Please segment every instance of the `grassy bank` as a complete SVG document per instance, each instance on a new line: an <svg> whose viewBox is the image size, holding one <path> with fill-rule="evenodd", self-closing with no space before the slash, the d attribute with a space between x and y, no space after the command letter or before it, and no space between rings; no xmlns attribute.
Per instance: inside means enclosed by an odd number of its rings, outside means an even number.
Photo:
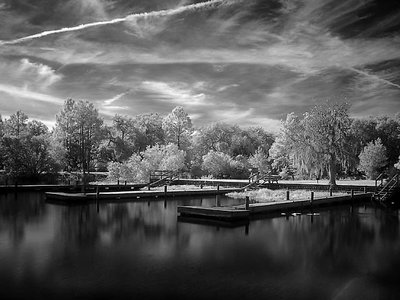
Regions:
<svg viewBox="0 0 400 300"><path fill-rule="evenodd" d="M244 199L248 196L252 201L263 202L271 202L282 201L286 200L286 190L276 190L264 189L255 190L242 192L236 192L228 193L227 196L233 198L240 199ZM311 195L311 191L305 190L291 190L289 196L291 200L303 200L310 199ZM328 197L330 192L326 191L314 191L314 198L321 198ZM335 192L337 193L333 193L334 196L345 195L346 193Z"/></svg>

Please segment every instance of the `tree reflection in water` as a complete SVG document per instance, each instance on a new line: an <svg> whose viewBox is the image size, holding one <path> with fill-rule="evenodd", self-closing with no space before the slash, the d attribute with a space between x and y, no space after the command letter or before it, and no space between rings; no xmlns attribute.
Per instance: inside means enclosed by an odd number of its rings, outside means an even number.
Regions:
<svg viewBox="0 0 400 300"><path fill-rule="evenodd" d="M41 222L41 219L46 212L46 206L42 194L38 193L8 193L6 194L0 194L0 232L7 231L11 241L16 246L20 244L23 240L25 235L25 230L28 225Z"/></svg>
<svg viewBox="0 0 400 300"><path fill-rule="evenodd" d="M4 197L1 204L0 259L3 263L0 275L4 283L14 287L10 293L15 296L18 291L37 292L38 288L47 296L83 297L89 296L113 297L117 295L149 297L160 297L167 294L177 299L189 295L197 299L209 299L216 295L232 299L245 298L250 295L255 298L308 299L347 299L355 293L362 294L360 287L368 285L369 294L400 296L396 278L400 261L399 216L370 206L340 207L319 211L320 215L312 218L305 214L294 217L262 217L251 221L247 235L243 227L228 228L211 225L177 222L177 205L214 205L216 198L169 200L166 206L163 199L130 202L100 203L97 211L96 204L72 206L58 206L46 204L37 195L27 201ZM22 228L25 233L21 239L27 239L32 242L17 254L15 243L1 237L1 233L18 232L15 228ZM221 197L221 206L230 201ZM46 239L38 241L36 237L46 235ZM23 282L13 278L28 278Z"/></svg>

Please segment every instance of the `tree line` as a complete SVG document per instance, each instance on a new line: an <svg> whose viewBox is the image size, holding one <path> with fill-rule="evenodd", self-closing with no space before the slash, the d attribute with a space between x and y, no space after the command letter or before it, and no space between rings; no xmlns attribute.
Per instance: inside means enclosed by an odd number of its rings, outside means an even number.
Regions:
<svg viewBox="0 0 400 300"><path fill-rule="evenodd" d="M42 122L30 119L21 110L3 120L0 116L0 168L4 176L15 180L24 179L35 181L45 174L58 174L61 170L65 174L80 172L83 178L89 173L95 171L108 171L109 179L136 182L146 182L151 171L161 169L179 172L189 177L247 178L254 168L263 173L275 173L284 178L329 178L331 184L336 184L336 177L374 178L381 172L393 173L400 168L399 158L400 150L400 113L393 117L385 116L356 119L349 117L349 105L325 102L314 107L303 115L289 114L283 122L281 133L273 134L260 127L242 127L219 122L196 127L182 106L178 106L165 116L155 113L127 116L115 115L111 124L105 124L92 102L68 99L56 117L55 127L51 130Z"/></svg>

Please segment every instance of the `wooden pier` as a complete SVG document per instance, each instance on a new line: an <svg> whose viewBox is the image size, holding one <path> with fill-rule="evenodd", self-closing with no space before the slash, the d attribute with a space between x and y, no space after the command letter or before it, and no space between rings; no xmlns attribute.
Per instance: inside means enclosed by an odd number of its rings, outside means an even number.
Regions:
<svg viewBox="0 0 400 300"><path fill-rule="evenodd" d="M45 193L46 199L51 200L55 200L63 202L67 204L85 201L91 201L96 200L100 201L105 200L113 200L117 199L134 200L144 198L165 198L170 197L193 196L205 196L222 195L227 193L240 191L236 188L227 188L207 189L185 190L169 190L164 186L164 190L152 191L143 190L139 191L125 191L115 192L81 193L49 192Z"/></svg>
<svg viewBox="0 0 400 300"><path fill-rule="evenodd" d="M87 192L95 192L97 188L101 192L124 191L135 191L143 188L147 184L130 184L121 182L120 184L102 184L96 185L92 184L88 184L84 186L82 184L68 185L30 185L20 185L16 184L10 185L0 185L0 193L21 192L50 192L73 193L78 193L84 189Z"/></svg>
<svg viewBox="0 0 400 300"><path fill-rule="evenodd" d="M306 190L323 191L327 191L331 190L334 192L344 192L352 190L359 192L375 192L376 188L374 185L366 185L358 184L355 180L354 184L341 184L340 182L334 186L328 185L330 184L295 182L297 181L291 182L287 181L283 182L279 181L278 182L270 180L272 182L263 184L262 188L266 188L274 190L282 189L287 190ZM233 187L244 188L249 184L249 180L237 179L238 180L232 179L179 179L174 181L174 184L183 185L199 185L210 186Z"/></svg>
<svg viewBox="0 0 400 300"><path fill-rule="evenodd" d="M319 198L303 200L259 203L246 204L229 207L217 207L207 208L199 206L192 206L188 207L184 206L178 206L177 211L182 216L191 217L208 218L228 220L235 220L236 216L245 217L249 218L253 215L260 214L264 214L280 212L282 213L297 212L322 206L330 206L340 204L349 203L349 204L361 201L370 200L372 199L374 193L358 193L356 194L352 193L352 194L340 196L332 196L324 198ZM233 211L238 212L243 210L244 214L232 213Z"/></svg>
<svg viewBox="0 0 400 300"><path fill-rule="evenodd" d="M226 220L235 220L248 219L250 215L250 211L243 209L237 209L234 207L210 207L188 206L178 206L178 213L182 216L195 216L204 218L208 218Z"/></svg>

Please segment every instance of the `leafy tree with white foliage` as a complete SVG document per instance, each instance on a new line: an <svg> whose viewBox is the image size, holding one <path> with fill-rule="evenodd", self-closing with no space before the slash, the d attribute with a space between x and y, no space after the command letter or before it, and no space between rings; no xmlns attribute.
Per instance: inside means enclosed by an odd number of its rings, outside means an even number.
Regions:
<svg viewBox="0 0 400 300"><path fill-rule="evenodd" d="M171 113L164 117L162 124L162 127L165 133L166 142L173 143L177 145L179 149L187 149L190 143L190 136L193 130L192 127L192 123L190 118L186 112L185 112L183 107L179 106L173 109Z"/></svg>
<svg viewBox="0 0 400 300"><path fill-rule="evenodd" d="M55 137L61 142L66 150L66 160L70 169L73 170L80 170L84 173L89 171L98 155L100 143L104 137L105 131L104 133L103 121L100 117L98 111L91 102L85 101L77 101L70 99L65 102L61 111L56 117L56 127L54 133Z"/></svg>
<svg viewBox="0 0 400 300"><path fill-rule="evenodd" d="M268 156L261 148L258 148L254 154L249 159L249 163L250 163L252 167L257 168L260 172L265 174L269 172L271 168Z"/></svg>
<svg viewBox="0 0 400 300"><path fill-rule="evenodd" d="M292 113L287 116L287 120L283 125L283 132L287 150L293 158L298 167L303 168L307 168L308 173L311 169L320 169L324 168L328 169L329 175L329 182L332 186L336 184L337 166L346 159L346 140L349 134L351 122L348 113L349 106L345 103L337 104L330 104L328 102L322 105L318 105L314 107L300 118Z"/></svg>
<svg viewBox="0 0 400 300"><path fill-rule="evenodd" d="M156 145L153 147L148 146L145 151L144 151L139 154L134 154L125 162L121 163L113 162L109 163L108 168L110 173L109 175L109 179L114 180L121 179L136 182L147 182L151 172L157 170L166 170L177 171L182 170L185 166L185 151L178 149L177 145L173 144L166 145Z"/></svg>
<svg viewBox="0 0 400 300"><path fill-rule="evenodd" d="M371 179L375 179L380 173L387 164L386 147L382 143L380 137L378 139L367 144L364 148L359 156L360 162L359 169L364 172Z"/></svg>

